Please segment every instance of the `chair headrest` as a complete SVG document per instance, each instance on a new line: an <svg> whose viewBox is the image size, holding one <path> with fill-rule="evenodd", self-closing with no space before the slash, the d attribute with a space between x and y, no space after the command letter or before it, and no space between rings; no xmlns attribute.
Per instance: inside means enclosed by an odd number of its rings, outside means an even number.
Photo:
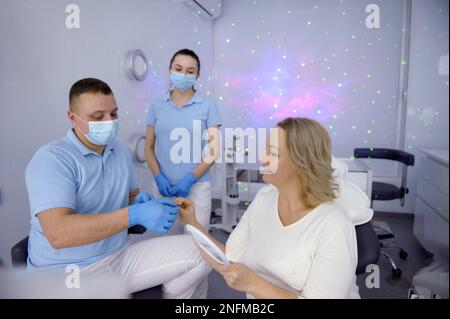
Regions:
<svg viewBox="0 0 450 319"><path fill-rule="evenodd" d="M334 170L333 176L336 183L338 184L339 188L335 202L337 204L347 213L355 226L369 222L373 216L373 211L370 207L370 201L367 195L353 183L347 180L348 169L345 163L341 160L333 158L332 162L332 166Z"/></svg>
<svg viewBox="0 0 450 319"><path fill-rule="evenodd" d="M346 179L348 171L348 168L344 161L343 161L340 159L333 157L332 156L332 161L331 165L334 171L333 172L333 176L336 182L339 182Z"/></svg>

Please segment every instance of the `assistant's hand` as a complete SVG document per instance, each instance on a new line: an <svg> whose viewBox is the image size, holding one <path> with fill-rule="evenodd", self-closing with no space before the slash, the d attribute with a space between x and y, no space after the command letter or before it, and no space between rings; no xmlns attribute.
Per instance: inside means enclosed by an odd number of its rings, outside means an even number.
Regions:
<svg viewBox="0 0 450 319"><path fill-rule="evenodd" d="M167 233L172 226L176 219L179 209L176 203L166 198L161 199L156 199L141 203L134 204L128 207L129 226L141 225L157 233L163 234Z"/></svg>
<svg viewBox="0 0 450 319"><path fill-rule="evenodd" d="M183 198L177 198L173 201L175 201L179 207L179 215L184 225L189 224L193 225L197 224L197 222L195 214L195 206L193 202L187 199Z"/></svg>
<svg viewBox="0 0 450 319"><path fill-rule="evenodd" d="M228 266L220 265L217 269L225 280L228 286L236 290L244 292L251 292L257 285L261 279L257 273L244 264L240 263L232 263Z"/></svg>
<svg viewBox="0 0 450 319"><path fill-rule="evenodd" d="M172 196L170 193L171 186L169 181L165 175L161 172L154 177L160 193L162 195L165 197L169 197Z"/></svg>
<svg viewBox="0 0 450 319"><path fill-rule="evenodd" d="M192 172L190 172L184 176L178 183L178 184L171 188L169 192L170 196L187 197L189 194L192 186L197 180L195 176Z"/></svg>

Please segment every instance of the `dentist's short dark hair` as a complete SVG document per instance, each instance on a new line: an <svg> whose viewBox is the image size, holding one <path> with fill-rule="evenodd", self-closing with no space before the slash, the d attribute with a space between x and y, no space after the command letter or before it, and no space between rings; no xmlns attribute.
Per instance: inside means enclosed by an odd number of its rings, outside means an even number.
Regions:
<svg viewBox="0 0 450 319"><path fill-rule="evenodd" d="M81 95L85 93L90 93L95 94L100 93L104 95L112 95L113 93L109 85L101 80L94 78L85 78L80 80L79 80L73 84L70 90L69 95L69 105L71 110L73 111L73 107L75 99Z"/></svg>

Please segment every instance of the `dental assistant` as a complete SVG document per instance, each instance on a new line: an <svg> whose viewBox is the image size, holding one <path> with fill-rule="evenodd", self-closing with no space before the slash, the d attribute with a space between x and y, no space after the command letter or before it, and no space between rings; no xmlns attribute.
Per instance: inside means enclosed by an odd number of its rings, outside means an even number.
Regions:
<svg viewBox="0 0 450 319"><path fill-rule="evenodd" d="M187 49L182 49L174 54L170 62L169 68L172 87L164 97L155 100L151 105L147 114L147 127L145 152L148 165L154 177L160 194L165 197L186 197L195 203L197 220L205 229L209 228L211 209L211 187L209 170L219 155L219 144L218 131L222 123L217 107L212 100L204 96L194 88L195 84L200 75L200 59L194 51ZM189 143L183 145L187 147L178 150L180 136L176 133L181 131L189 133ZM173 227L172 233L183 233L183 224L178 220ZM211 160L206 160L201 154L206 149ZM207 132L207 139L193 139L199 136L203 137ZM180 160L180 154L186 156Z"/></svg>

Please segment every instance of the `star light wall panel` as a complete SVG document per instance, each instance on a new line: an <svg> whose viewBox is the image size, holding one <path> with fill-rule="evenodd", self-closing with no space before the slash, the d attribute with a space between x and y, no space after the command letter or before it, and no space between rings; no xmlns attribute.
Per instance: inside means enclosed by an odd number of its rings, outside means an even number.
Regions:
<svg viewBox="0 0 450 319"><path fill-rule="evenodd" d="M405 1L317 0L285 0L281 1L259 0L238 0L223 2L223 15L214 26L215 60L217 75L215 86L215 97L221 108L225 126L238 127L273 127L281 120L290 116L310 117L319 120L328 130L332 138L334 155L341 157L351 157L354 147L396 147L398 135L397 128L399 112L399 80L401 68L407 67L408 61L401 60L402 32L402 19Z"/></svg>

